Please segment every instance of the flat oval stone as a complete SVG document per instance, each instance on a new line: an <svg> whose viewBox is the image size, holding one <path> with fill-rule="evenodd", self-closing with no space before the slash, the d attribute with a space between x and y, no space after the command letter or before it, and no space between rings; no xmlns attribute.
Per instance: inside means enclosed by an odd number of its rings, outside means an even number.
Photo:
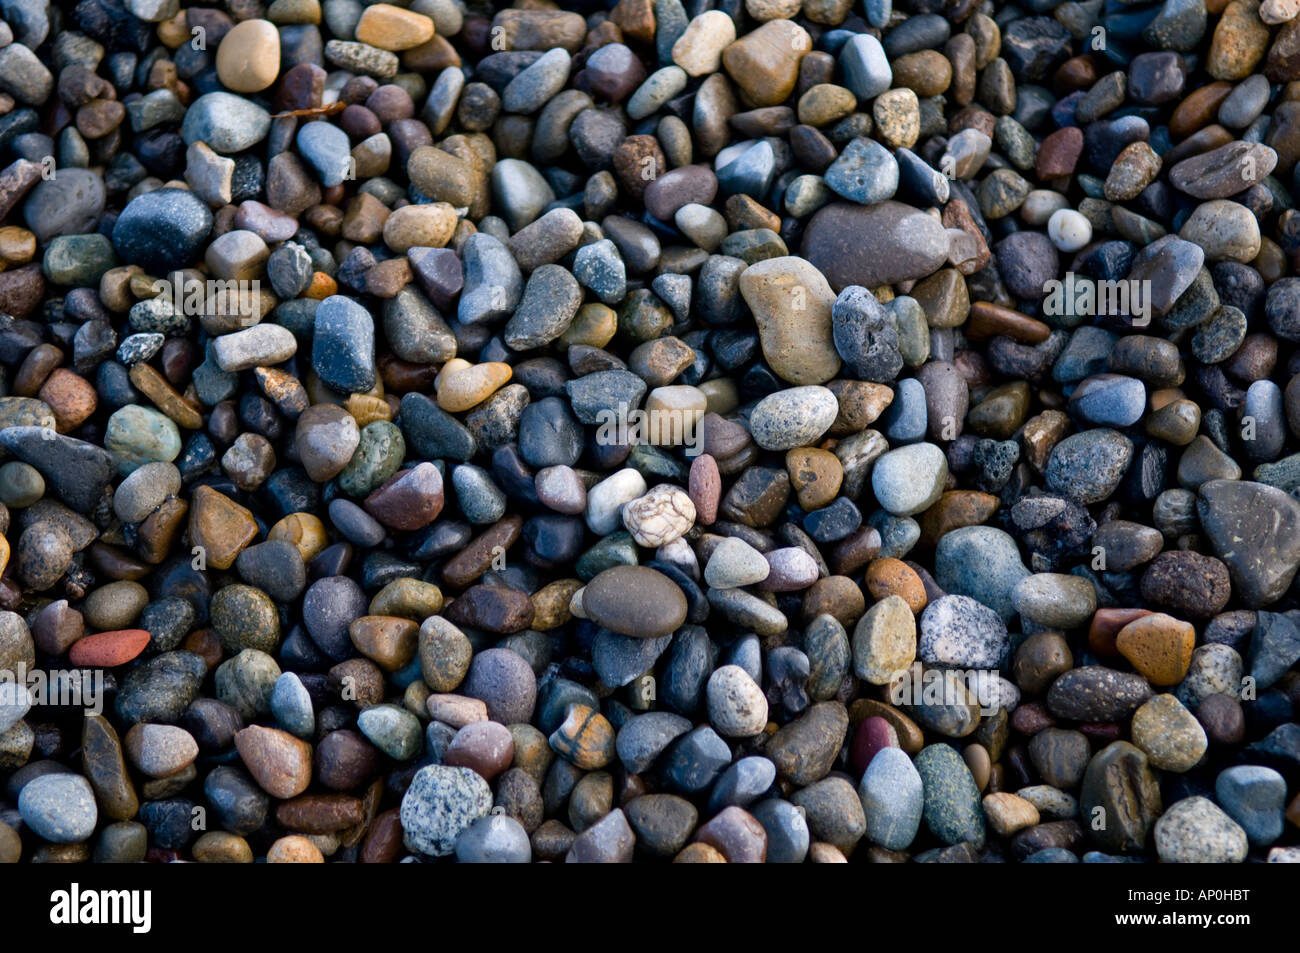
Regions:
<svg viewBox="0 0 1300 953"><path fill-rule="evenodd" d="M1013 603L1022 617L1036 623L1058 629L1069 629L1081 625L1091 617L1097 606L1096 590L1089 580L1066 574L1038 573L1022 579L1012 592Z"/></svg>
<svg viewBox="0 0 1300 953"><path fill-rule="evenodd" d="M838 410L838 403L833 393L827 388L818 386L803 386L779 391L764 398L754 408L750 416L750 429L755 442L765 449L780 451L811 445L834 423Z"/></svg>
<svg viewBox="0 0 1300 953"><path fill-rule="evenodd" d="M1143 677L1093 665L1074 669L1058 677L1047 693L1047 707L1057 717L1083 722L1116 722L1128 718L1153 692Z"/></svg>
<svg viewBox="0 0 1300 953"><path fill-rule="evenodd" d="M582 592L582 608L588 618L600 625L621 634L643 638L658 638L669 635L685 622L687 610L686 599L680 588L666 576L652 569L636 566L616 566L600 573L589 582Z"/></svg>
<svg viewBox="0 0 1300 953"><path fill-rule="evenodd" d="M1278 161L1277 153L1271 148L1260 143L1238 141L1185 159L1175 164L1169 171L1170 182L1179 190L1199 199L1225 199L1244 191L1262 180L1272 172Z"/></svg>
<svg viewBox="0 0 1300 953"><path fill-rule="evenodd" d="M921 776L909 756L899 747L885 747L871 759L858 788L866 819L865 836L874 843L889 850L904 850L914 841L923 816L925 795Z"/></svg>
<svg viewBox="0 0 1300 953"><path fill-rule="evenodd" d="M940 268L947 260L949 239L941 223L923 212L891 200L868 206L835 202L819 210L810 221L804 235L803 252L810 262L819 269L837 293L852 284L872 288L926 277Z"/></svg>

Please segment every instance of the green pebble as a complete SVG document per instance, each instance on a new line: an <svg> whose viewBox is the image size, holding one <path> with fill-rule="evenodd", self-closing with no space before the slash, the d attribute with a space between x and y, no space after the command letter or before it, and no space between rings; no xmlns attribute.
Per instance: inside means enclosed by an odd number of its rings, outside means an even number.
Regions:
<svg viewBox="0 0 1300 953"><path fill-rule="evenodd" d="M111 241L107 236L101 234L60 235L51 240L43 258L42 269L45 276L51 283L66 287L96 287L102 275L118 263Z"/></svg>
<svg viewBox="0 0 1300 953"><path fill-rule="evenodd" d="M575 573L585 583L606 569L620 565L638 565L636 546L630 534L624 531L619 531L606 537L586 551L575 563Z"/></svg>
<svg viewBox="0 0 1300 953"><path fill-rule="evenodd" d="M409 712L394 705L385 704L369 707L358 717L358 728L372 743L387 755L397 761L408 761L416 757L421 751L422 732L419 720Z"/></svg>
<svg viewBox="0 0 1300 953"><path fill-rule="evenodd" d="M1034 139L1022 125L1010 116L1001 116L995 123L994 134L997 147L1015 167L1021 170L1028 170L1034 166L1036 155L1036 144Z"/></svg>
<svg viewBox="0 0 1300 953"><path fill-rule="evenodd" d="M237 584L224 587L214 594L210 603L210 620L224 648L232 654L251 648L270 653L276 651L280 638L279 616L275 604L265 592L252 586Z"/></svg>
<svg viewBox="0 0 1300 953"><path fill-rule="evenodd" d="M130 403L119 409L109 418L104 438L104 447L119 457L119 472L125 477L142 465L152 462L170 462L178 456L181 450L181 438L176 424L161 412Z"/></svg>
<svg viewBox="0 0 1300 953"><path fill-rule="evenodd" d="M689 477L689 465L676 457L651 444L635 444L630 452L625 465L638 471L645 477L648 485L664 482L670 482L685 485Z"/></svg>
<svg viewBox="0 0 1300 953"><path fill-rule="evenodd" d="M406 448L401 430L389 421L375 421L362 428L359 444L350 461L337 478L339 487L351 497L362 497L367 495L398 471L405 458Z"/></svg>
<svg viewBox="0 0 1300 953"><path fill-rule="evenodd" d="M919 367L927 361L930 355L930 331L924 309L915 299L909 296L898 296L887 305L887 309L895 321L898 337L898 350L908 367Z"/></svg>
<svg viewBox="0 0 1300 953"><path fill-rule="evenodd" d="M11 508L24 508L32 505L44 497L45 482L40 473L33 467L26 463L18 461L11 461L0 467L0 502Z"/></svg>
<svg viewBox="0 0 1300 953"><path fill-rule="evenodd" d="M244 650L218 667L214 679L217 698L239 712L246 722L270 714L270 702L275 683L283 673L274 659L265 652L250 648Z"/></svg>
<svg viewBox="0 0 1300 953"><path fill-rule="evenodd" d="M971 842L978 848L984 846L985 826L979 791L968 767L959 753L948 744L939 743L926 746L915 759L915 766L922 779L924 794L923 815L927 826L936 837L948 844Z"/></svg>

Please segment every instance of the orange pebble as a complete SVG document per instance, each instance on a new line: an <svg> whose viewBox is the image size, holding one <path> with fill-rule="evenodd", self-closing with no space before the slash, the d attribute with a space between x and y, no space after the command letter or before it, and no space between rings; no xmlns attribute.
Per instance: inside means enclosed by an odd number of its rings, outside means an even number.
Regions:
<svg viewBox="0 0 1300 953"><path fill-rule="evenodd" d="M918 614L926 607L927 601L924 584L917 573L898 558L881 558L871 562L866 569L864 582L872 596L878 601L895 594L903 598L913 613Z"/></svg>
<svg viewBox="0 0 1300 953"><path fill-rule="evenodd" d="M1187 674L1196 640L1195 628L1189 623L1162 613L1154 613L1131 622L1120 631L1116 639L1116 646L1120 653L1154 686L1172 686L1178 684Z"/></svg>
<svg viewBox="0 0 1300 953"><path fill-rule="evenodd" d="M322 300L337 293L338 287L337 283L332 277L322 272L318 271L313 274L309 287L303 292L302 297L311 299Z"/></svg>
<svg viewBox="0 0 1300 953"><path fill-rule="evenodd" d="M1151 610L1135 608L1103 608L1096 611L1089 628L1088 639L1090 649L1098 655L1113 657L1119 654L1115 642L1119 631L1135 620L1152 614Z"/></svg>

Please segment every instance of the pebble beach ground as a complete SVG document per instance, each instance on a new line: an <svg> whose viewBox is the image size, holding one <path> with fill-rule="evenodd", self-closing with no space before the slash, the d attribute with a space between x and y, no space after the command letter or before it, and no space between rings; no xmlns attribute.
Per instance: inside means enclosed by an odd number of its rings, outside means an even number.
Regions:
<svg viewBox="0 0 1300 953"><path fill-rule="evenodd" d="M231 0L204 7L171 0L0 1L0 862L852 862L1300 862L1300 212L1300 0L894 0L518 0L515 6L454 0Z"/></svg>

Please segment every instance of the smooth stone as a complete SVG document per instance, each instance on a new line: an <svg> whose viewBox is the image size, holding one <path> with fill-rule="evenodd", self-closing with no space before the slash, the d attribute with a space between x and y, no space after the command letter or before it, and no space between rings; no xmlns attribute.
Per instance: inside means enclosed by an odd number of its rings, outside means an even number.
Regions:
<svg viewBox="0 0 1300 953"><path fill-rule="evenodd" d="M871 474L872 489L882 507L894 516L909 516L923 511L937 501L943 490L948 474L947 458L942 450L932 444L918 443L890 451L877 459Z"/></svg>
<svg viewBox="0 0 1300 953"><path fill-rule="evenodd" d="M908 755L899 748L884 748L872 758L859 784L858 792L865 813L866 823L865 837L874 843L889 850L904 850L912 843L920 826L925 806L925 793L922 777Z"/></svg>
<svg viewBox="0 0 1300 953"><path fill-rule="evenodd" d="M941 743L927 746L915 758L915 767L923 786L923 815L927 828L938 838L948 844L971 843L978 848L984 844L985 827L979 791L965 762L951 746Z"/></svg>

